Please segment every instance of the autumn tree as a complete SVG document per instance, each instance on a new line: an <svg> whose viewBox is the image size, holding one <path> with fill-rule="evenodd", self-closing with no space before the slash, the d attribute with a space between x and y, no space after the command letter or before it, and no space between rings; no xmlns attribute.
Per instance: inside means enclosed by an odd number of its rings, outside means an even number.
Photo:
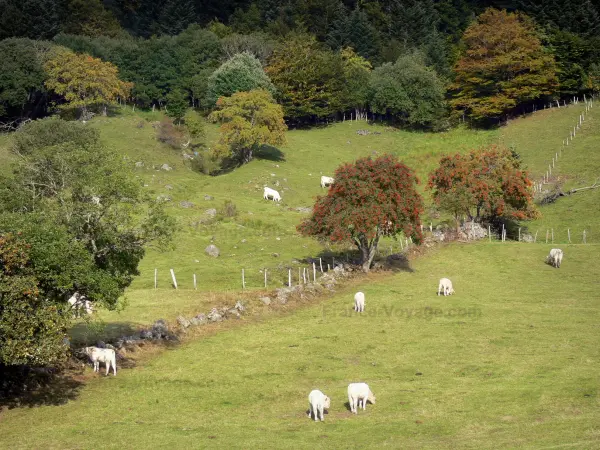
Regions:
<svg viewBox="0 0 600 450"><path fill-rule="evenodd" d="M376 159L362 158L353 163L344 164L337 169L334 176L335 182L329 190L326 196L319 196L314 206L312 215L297 227L301 234L332 242L346 242L354 244L360 252L363 270L368 272L373 260L380 239L384 236L394 236L401 232L419 242L421 238L420 223L420 215L423 209L423 200L416 190L417 179L412 170L391 155L385 155Z"/></svg>
<svg viewBox="0 0 600 450"><path fill-rule="evenodd" d="M270 93L264 90L254 90L247 92L238 92L229 97L222 97L217 101L216 110L209 115L209 120L222 123L220 130L220 138L214 149L216 154L222 157L232 157L243 163L249 162L258 148L263 144L280 145L285 144L285 132L287 128L283 119L283 110L273 99Z"/></svg>
<svg viewBox="0 0 600 450"><path fill-rule="evenodd" d="M452 86L453 96L451 103L456 109L461 110L477 121L496 120L517 107L523 102L535 100L553 93L557 86L554 58L545 51L535 33L532 21L526 16L519 13L509 13L491 8L480 15L474 23L468 27L463 36L463 40L466 50L455 66L455 81Z"/></svg>
<svg viewBox="0 0 600 450"><path fill-rule="evenodd" d="M57 49L54 55L44 65L48 78L45 83L47 88L64 97L66 102L60 107L64 109L77 108L81 109L81 116L85 119L89 107L115 103L118 98L127 98L132 87L132 83L124 82L119 79L117 66L85 54L77 54L64 49Z"/></svg>
<svg viewBox="0 0 600 450"><path fill-rule="evenodd" d="M508 149L494 146L471 151L467 154L456 154L442 157L438 168L430 174L428 186L432 191L434 201L441 209L453 214L458 228L460 217L465 215L471 220L479 222L483 220L494 221L501 218L523 220L535 218L538 214L533 202L532 182L527 171L522 168L520 158Z"/></svg>

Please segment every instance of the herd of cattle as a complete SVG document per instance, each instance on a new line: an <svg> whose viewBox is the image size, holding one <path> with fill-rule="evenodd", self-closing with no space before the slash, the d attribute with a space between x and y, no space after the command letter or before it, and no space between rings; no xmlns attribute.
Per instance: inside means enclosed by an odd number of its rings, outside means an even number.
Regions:
<svg viewBox="0 0 600 450"><path fill-rule="evenodd" d="M263 197L266 200L278 201L277 202L281 201L281 196L279 192L274 189L264 186ZM321 181L320 183L322 188L330 186L334 183L334 178L326 176L321 176Z"/></svg>
<svg viewBox="0 0 600 450"><path fill-rule="evenodd" d="M102 362L106 368L106 375L108 375L112 366L114 376L116 376L116 354L114 349L92 347L84 347L80 352L88 357L92 364L95 372L99 372L99 366ZM366 411L366 402L374 404L376 399L366 382L348 384L348 401L351 412L356 414L359 407ZM331 405L331 399L319 390L312 390L308 396L309 406L308 417L313 417L315 421L324 420L324 410L329 409ZM68 301L76 314L84 310L89 314L93 311L90 301L76 292ZM455 293L451 280L447 278L440 278L438 286L437 295L447 296ZM560 268L563 257L563 250L554 248L546 258L546 262L556 268ZM365 309L365 293L357 292L354 296L354 311L362 313ZM265 199L268 195L280 200L280 196L277 192L265 187ZM333 179L326 177L322 177L326 182L332 183Z"/></svg>

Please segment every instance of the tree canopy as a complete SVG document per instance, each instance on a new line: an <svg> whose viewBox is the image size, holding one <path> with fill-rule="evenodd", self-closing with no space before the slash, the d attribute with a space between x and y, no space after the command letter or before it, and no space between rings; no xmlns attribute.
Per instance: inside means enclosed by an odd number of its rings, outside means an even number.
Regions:
<svg viewBox="0 0 600 450"><path fill-rule="evenodd" d="M314 206L312 215L298 226L298 231L303 234L332 242L347 242L356 246L360 253L363 270L369 271L381 236L395 236L401 232L418 242L422 239L420 227L420 215L423 209L423 200L416 190L417 179L412 170L391 155L385 155L374 159L362 158L353 163L344 164L337 169L334 176L335 182L330 188L326 196L319 196Z"/></svg>
<svg viewBox="0 0 600 450"><path fill-rule="evenodd" d="M479 221L483 220L494 221L502 218L522 220L536 218L538 213L533 203L532 182L527 171L523 169L517 155L505 148L491 146L463 154L459 153L441 158L439 167L430 174L428 186L432 191L434 201L441 209L453 214L458 224L459 218L465 214L470 220Z"/></svg>
<svg viewBox="0 0 600 450"><path fill-rule="evenodd" d="M519 13L510 13L490 8L478 17L476 21L468 27L463 36L466 49L454 68L456 77L452 86L453 94L452 105L465 113L477 121L496 120L514 109L521 103L538 99L552 94L557 85L556 69L553 56L544 50L529 18Z"/></svg>
<svg viewBox="0 0 600 450"><path fill-rule="evenodd" d="M270 93L264 90L255 90L248 92L239 92L229 97L220 97L217 103L217 109L209 115L210 120L222 122L219 140L215 148L215 153L221 157L228 157L232 156L240 162L245 163L249 162L260 145L266 144L281 145L285 143L285 132L287 128L283 119L283 111L280 105L275 103Z"/></svg>

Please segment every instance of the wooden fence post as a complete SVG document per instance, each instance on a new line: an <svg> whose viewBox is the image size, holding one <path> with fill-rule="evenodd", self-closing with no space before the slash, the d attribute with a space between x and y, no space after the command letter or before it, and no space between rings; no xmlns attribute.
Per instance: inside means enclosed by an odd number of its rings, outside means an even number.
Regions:
<svg viewBox="0 0 600 450"><path fill-rule="evenodd" d="M584 230L583 233L583 243L586 244L586 230Z"/></svg>
<svg viewBox="0 0 600 450"><path fill-rule="evenodd" d="M242 269L242 288L245 289L245 278L244 269Z"/></svg>
<svg viewBox="0 0 600 450"><path fill-rule="evenodd" d="M157 268L155 268L154 275L154 289L157 289Z"/></svg>
<svg viewBox="0 0 600 450"><path fill-rule="evenodd" d="M506 241L505 240L505 227L503 222L502 227L502 242Z"/></svg>
<svg viewBox="0 0 600 450"><path fill-rule="evenodd" d="M322 274L323 272L322 259L320 256L319 260L320 266L320 270Z"/></svg>
<svg viewBox="0 0 600 450"><path fill-rule="evenodd" d="M552 240L551 242L553 245L554 241L554 236L553 227L551 230L551 238Z"/></svg>
<svg viewBox="0 0 600 450"><path fill-rule="evenodd" d="M173 284L176 290L177 289L178 289L177 283L174 271L173 269L170 269L170 271L172 278Z"/></svg>
<svg viewBox="0 0 600 450"><path fill-rule="evenodd" d="M521 227L519 227L518 232L518 240L520 243L521 239Z"/></svg>
<svg viewBox="0 0 600 450"><path fill-rule="evenodd" d="M546 242L545 242L547 245L549 236L549 231L547 228L546 237Z"/></svg>
<svg viewBox="0 0 600 450"><path fill-rule="evenodd" d="M491 227L492 226L488 225L488 233L489 241L491 244Z"/></svg>
<svg viewBox="0 0 600 450"><path fill-rule="evenodd" d="M264 272L264 286L266 289L267 285L267 270L265 267Z"/></svg>
<svg viewBox="0 0 600 450"><path fill-rule="evenodd" d="M288 274L288 285L290 288L292 284L291 283L291 269L289 269Z"/></svg>
<svg viewBox="0 0 600 450"><path fill-rule="evenodd" d="M571 243L571 240L570 229L566 230L568 231L568 242Z"/></svg>
<svg viewBox="0 0 600 450"><path fill-rule="evenodd" d="M302 284L301 283L301 269L302 268L298 267L298 285Z"/></svg>
<svg viewBox="0 0 600 450"><path fill-rule="evenodd" d="M313 261L313 281L316 282L316 265Z"/></svg>
<svg viewBox="0 0 600 450"><path fill-rule="evenodd" d="M537 239L538 231L540 230L536 230L536 233L534 237L534 243L536 243Z"/></svg>
<svg viewBox="0 0 600 450"><path fill-rule="evenodd" d="M193 275L193 280L194 290L197 290L197 280L195 272Z"/></svg>

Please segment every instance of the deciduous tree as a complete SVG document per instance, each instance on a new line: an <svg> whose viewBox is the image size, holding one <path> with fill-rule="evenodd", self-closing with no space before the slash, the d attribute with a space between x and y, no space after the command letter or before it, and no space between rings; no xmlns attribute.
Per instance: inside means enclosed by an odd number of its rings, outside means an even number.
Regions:
<svg viewBox="0 0 600 450"><path fill-rule="evenodd" d="M47 88L64 97L66 103L60 106L64 108L79 108L83 118L87 113L87 108L97 105L105 105L115 103L117 98L127 98L132 88L132 83L124 82L119 79L117 66L85 54L79 55L64 49L58 49L52 57L44 65L48 78L45 83Z"/></svg>
<svg viewBox="0 0 600 450"><path fill-rule="evenodd" d="M439 167L430 174L428 186L432 191L434 201L441 209L453 214L458 226L460 217L466 215L471 220L479 221L484 220L492 221L501 218L524 220L535 218L538 214L533 202L532 182L527 171L523 169L517 155L507 149L493 146L463 154L459 153L441 158Z"/></svg>
<svg viewBox="0 0 600 450"><path fill-rule="evenodd" d="M335 172L335 182L329 190L327 195L318 197L311 216L297 227L302 234L333 242L348 242L354 244L360 252L363 270L368 271L372 263L380 238L384 236L394 236L401 232L419 242L421 238L420 223L420 215L423 209L422 197L416 191L417 179L412 170L389 154L376 159L362 158L355 162L342 165Z"/></svg>
<svg viewBox="0 0 600 450"><path fill-rule="evenodd" d="M468 27L463 36L464 44L466 48L464 55L457 61L455 68L456 79L452 87L454 94L451 104L477 121L497 120L524 102L534 100L551 94L556 90L557 84L554 59L542 46L535 34L533 24L528 17L518 13L509 13L490 8L478 17L477 21Z"/></svg>
<svg viewBox="0 0 600 450"><path fill-rule="evenodd" d="M239 92L229 97L222 97L217 101L216 110L209 115L210 120L222 122L219 140L214 150L219 156L226 157L232 156L242 163L249 162L260 145L266 144L281 145L285 143L285 132L287 128L283 119L283 110L273 99L269 92L262 90L254 90L249 92Z"/></svg>

